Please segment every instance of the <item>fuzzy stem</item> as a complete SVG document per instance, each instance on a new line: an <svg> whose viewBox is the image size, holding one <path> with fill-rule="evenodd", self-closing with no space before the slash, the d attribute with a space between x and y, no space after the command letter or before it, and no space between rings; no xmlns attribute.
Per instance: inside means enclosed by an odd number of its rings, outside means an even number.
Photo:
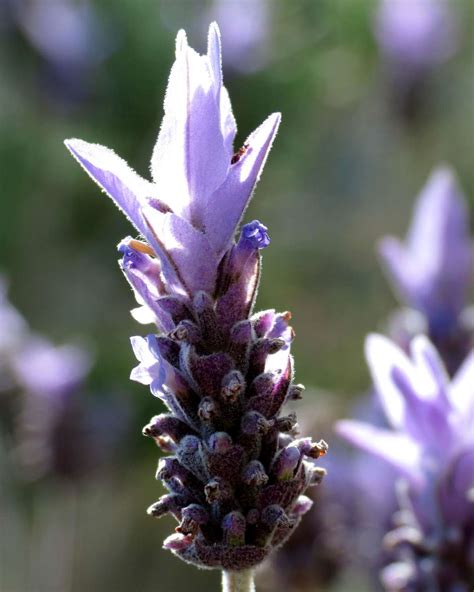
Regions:
<svg viewBox="0 0 474 592"><path fill-rule="evenodd" d="M248 570L244 571L223 571L222 576L222 592L255 592L255 587L253 575L253 570Z"/></svg>

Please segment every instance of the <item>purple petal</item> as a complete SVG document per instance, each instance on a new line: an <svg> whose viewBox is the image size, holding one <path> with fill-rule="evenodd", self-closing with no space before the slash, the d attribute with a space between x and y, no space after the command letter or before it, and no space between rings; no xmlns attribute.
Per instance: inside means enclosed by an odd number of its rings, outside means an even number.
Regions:
<svg viewBox="0 0 474 592"><path fill-rule="evenodd" d="M258 181L279 126L281 117L279 113L275 113L266 119L249 137L244 144L247 148L243 155L232 165L225 181L213 194L210 198L204 213L204 223L209 239L219 258L228 247L231 240L247 206L255 186Z"/></svg>
<svg viewBox="0 0 474 592"><path fill-rule="evenodd" d="M409 305L419 309L427 315L441 320L455 318L465 305L466 293L472 276L473 260L473 252L469 234L469 221L466 203L457 185L456 178L450 169L440 167L433 172L419 196L415 209L411 226L404 245L394 238L388 237L380 242L380 253L385 262L392 283L399 294Z"/></svg>
<svg viewBox="0 0 474 592"><path fill-rule="evenodd" d="M74 157L89 175L108 195L123 212L137 229L146 236L148 231L141 214L141 209L146 203L146 199L154 194L153 185L142 178L130 168L126 162L111 150L101 145L88 143L77 139L69 139L64 142Z"/></svg>
<svg viewBox="0 0 474 592"><path fill-rule="evenodd" d="M161 260L163 267L163 271L168 281L178 292L182 292L182 288L177 280L172 266L150 229L142 213L143 209L150 203L148 199L156 195L156 189L153 185L142 178L129 167L126 162L109 149L102 146L85 142L81 140L71 139L64 142L79 163L94 181L111 197L114 202L125 214L131 222L145 237Z"/></svg>
<svg viewBox="0 0 474 592"><path fill-rule="evenodd" d="M216 23L212 23L209 28L208 43L208 54L209 64L217 101L220 106L220 115L221 129L224 139L224 144L227 151L229 163L232 156L233 146L233 142L237 131L236 124L227 90L222 85L222 70L221 41L220 32Z"/></svg>
<svg viewBox="0 0 474 592"><path fill-rule="evenodd" d="M173 213L162 213L148 206L143 212L145 218L156 243L160 244L160 249L165 253L168 260L178 278L189 294L202 290L213 294L218 262L206 236L192 226L187 221Z"/></svg>
<svg viewBox="0 0 474 592"><path fill-rule="evenodd" d="M453 379L449 393L450 400L452 405L460 416L465 420L467 426L474 425L474 351L472 349Z"/></svg>
<svg viewBox="0 0 474 592"><path fill-rule="evenodd" d="M160 365L158 361L151 351L145 338L138 336L134 336L130 338L133 351L140 364L132 370L130 377L133 380L145 385L149 385L160 376Z"/></svg>
<svg viewBox="0 0 474 592"><path fill-rule="evenodd" d="M205 205L210 195L224 182L230 163L221 128L220 98L215 95L220 83L219 76L215 70L220 51L217 45L217 33L214 27L210 30L211 64L208 56L201 56L188 46L184 31L179 31L176 42L176 59L170 74L164 105L165 112L160 131L154 150L151 164L152 174L157 186L158 195L163 202L169 205L172 210L200 229L203 225L202 217Z"/></svg>
<svg viewBox="0 0 474 592"><path fill-rule="evenodd" d="M367 337L365 344L365 354L374 382L379 400L389 423L396 429L402 428L405 414L405 401L398 388L395 384L392 377L392 370L396 367L403 371L406 376L410 376L412 368L409 361L403 352L388 339L380 335L372 334Z"/></svg>
<svg viewBox="0 0 474 592"><path fill-rule="evenodd" d="M421 470L422 450L415 442L406 436L360 422L351 420L343 420L336 423L336 432L342 437L354 445L383 459L393 466L412 481L416 486L421 486L423 482L423 475Z"/></svg>

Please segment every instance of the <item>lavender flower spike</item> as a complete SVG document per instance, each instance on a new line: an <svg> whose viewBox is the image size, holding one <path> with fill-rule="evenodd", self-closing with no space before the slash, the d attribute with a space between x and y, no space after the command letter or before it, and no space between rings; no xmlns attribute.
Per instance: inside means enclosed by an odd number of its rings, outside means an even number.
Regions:
<svg viewBox="0 0 474 592"><path fill-rule="evenodd" d="M383 571L382 576L387 590L396 591L445 590L449 592L470 592L474 584L474 382L474 351L470 353L451 383L435 349L425 337L421 335L413 340L411 346L411 359L386 338L374 334L366 341L366 354L381 403L388 421L393 429L381 429L356 421L343 421L338 423L338 432L353 444L380 457L397 469L403 479L399 484L400 512L395 518L396 529L385 536L385 542L394 562Z"/></svg>
<svg viewBox="0 0 474 592"><path fill-rule="evenodd" d="M132 346L140 363L132 372L133 379L150 386L152 393L164 402L169 412L156 415L144 429L168 455L160 459L157 475L170 492L149 508L150 515L159 517L170 512L179 522L176 533L166 539L163 546L188 562L203 567L224 569L227 589L234 590L237 585L250 587L248 572L288 537L308 507L303 492L322 478L313 461L328 450L325 442L314 443L309 439L295 439L296 418L279 416L285 400L292 396L293 364L289 348L294 335L288 324L291 315L270 310L252 315L260 274L260 250L270 243L266 227L256 220L243 226L237 243L232 238L260 174L281 118L278 114L270 116L235 154L232 147L236 129L227 93L222 85L220 37L216 24L210 26L207 56L201 56L188 47L184 31L177 35L176 60L172 68L165 103L165 114L152 160L153 183L140 178L110 150L73 139L66 144L83 167L102 186L134 224L147 242L128 238L120 243L121 267L141 306L132 313L141 323L155 323L160 332L132 338Z"/></svg>
<svg viewBox="0 0 474 592"><path fill-rule="evenodd" d="M426 323L426 331L445 359L453 358L453 363L448 363L450 373L456 370L469 348L469 339L467 335L467 327L463 327L462 313L466 305L468 291L473 277L474 253L469 233L469 218L465 200L458 186L453 171L444 167L439 167L433 172L418 199L409 232L404 243L393 237L386 237L379 243L379 249L387 274L400 298L409 306L422 314Z"/></svg>

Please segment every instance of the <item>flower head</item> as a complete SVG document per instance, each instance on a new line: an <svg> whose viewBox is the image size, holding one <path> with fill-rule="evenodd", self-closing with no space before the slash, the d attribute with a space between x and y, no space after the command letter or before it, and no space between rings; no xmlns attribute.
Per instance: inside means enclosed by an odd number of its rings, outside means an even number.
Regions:
<svg viewBox="0 0 474 592"><path fill-rule="evenodd" d="M474 486L474 430L474 390L472 386L474 373L474 353L470 354L451 382L435 349L424 336L415 337L411 346L411 359L385 337L374 335L367 339L366 354L380 401L391 429L383 429L355 421L343 421L338 424L339 433L355 445L380 457L395 468L406 484L400 491L400 502L403 512L398 519L398 528L386 537L387 545L394 550L411 544L415 550L410 560L417 566L417 570L409 572L413 578L423 564L420 559L424 557L433 562L433 581L444 582L446 562L456 564L450 581L453 585L459 581L472 582L474 574L469 568L469 550L474 543L474 500L472 494ZM392 567L383 576L396 582L406 570ZM442 586L439 589L457 589Z"/></svg>
<svg viewBox="0 0 474 592"><path fill-rule="evenodd" d="M141 178L110 150L74 139L65 142L75 157L131 220L146 242L129 237L120 243L121 267L141 306L132 313L141 323L155 323L160 332L132 338L132 346L139 363L130 377L149 386L153 394L162 400L169 411L155 416L143 430L168 455L160 460L157 476L170 492L149 508L149 514L158 517L170 512L179 522L176 533L166 539L164 546L185 560L200 566L237 570L253 567L288 537L310 504L302 493L321 478L321 472L312 462L326 452L327 444L306 438L295 439L296 417L279 415L284 402L301 391L292 385L293 364L289 348L294 335L288 324L291 314L268 311L252 315L260 274L260 250L270 243L266 227L257 220L243 226L237 243L233 235L251 196L278 127L280 115L271 115L234 154L233 144L236 128L227 93L222 85L220 38L216 24L210 26L207 55L201 56L188 46L184 32L177 35L176 52L165 100L165 114L152 159L152 183Z"/></svg>
<svg viewBox="0 0 474 592"><path fill-rule="evenodd" d="M469 339L462 314L467 304L467 296L473 275L474 253L469 233L469 222L466 204L452 171L446 168L438 168L432 174L417 201L410 230L404 243L393 237L385 237L380 241L379 250L385 268L395 290L403 302L423 315L419 322L414 314L398 316L398 322L407 327L416 323L418 330L425 330L442 354L451 373L457 368L469 349Z"/></svg>
<svg viewBox="0 0 474 592"><path fill-rule="evenodd" d="M434 66L445 61L453 54L457 47L458 23L450 3L445 0L381 0L376 21L376 36L381 49L388 59L404 68L421 69Z"/></svg>

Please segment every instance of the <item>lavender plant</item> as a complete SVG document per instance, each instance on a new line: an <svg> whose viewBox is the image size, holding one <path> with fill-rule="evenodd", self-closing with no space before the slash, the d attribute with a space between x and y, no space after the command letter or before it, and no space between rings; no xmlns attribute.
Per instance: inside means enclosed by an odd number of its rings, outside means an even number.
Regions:
<svg viewBox="0 0 474 592"><path fill-rule="evenodd" d="M469 219L467 206L452 169L438 166L431 175L417 200L410 229L404 243L393 237L384 237L379 244L379 250L384 267L398 297L409 308L398 312L392 316L390 333L398 343L405 347L418 332L427 334L438 350L450 374L457 370L473 345L473 335L472 308L468 308L468 294L473 278L474 251L469 231Z"/></svg>
<svg viewBox="0 0 474 592"><path fill-rule="evenodd" d="M470 592L474 584L474 404L473 374L474 370L474 356L472 351L451 382L435 349L426 337L418 336L411 343L410 357L389 340L381 336L369 336L366 345L366 354L378 395L391 429L386 429L350 420L339 422L338 430L341 435L357 446L378 456L394 467L401 478L398 484L400 511L394 516L395 528L385 536L385 543L392 560L382 572L382 579L387 591L420 592L428 590L448 592Z"/></svg>
<svg viewBox="0 0 474 592"><path fill-rule="evenodd" d="M257 220L243 225L238 241L232 239L259 177L279 125L280 114L273 114L257 128L235 154L233 148L236 127L227 92L222 83L220 33L215 23L209 29L207 55L201 56L188 46L184 31L178 32L175 57L164 102L164 117L151 162L152 182L142 179L109 149L79 140L65 141L74 157L133 223L144 240L128 237L120 243L121 267L141 306L131 313L140 322L157 324L158 333L132 338L132 347L140 363L132 372L131 378L150 386L151 392L167 405L168 412L154 416L144 430L168 456L160 459L157 476L170 491L147 510L154 517L172 514L179 523L175 533L166 539L163 546L194 566L223 569L225 590L252 590L251 570L287 539L311 504L303 491L320 481L324 471L314 466L314 461L328 449L324 440L314 444L310 438L295 439L296 417L279 414L285 401L301 397L302 387L293 383L293 363L289 349L294 334L289 324L290 314L270 310L253 314L261 267L260 250L269 245L268 229Z"/></svg>

